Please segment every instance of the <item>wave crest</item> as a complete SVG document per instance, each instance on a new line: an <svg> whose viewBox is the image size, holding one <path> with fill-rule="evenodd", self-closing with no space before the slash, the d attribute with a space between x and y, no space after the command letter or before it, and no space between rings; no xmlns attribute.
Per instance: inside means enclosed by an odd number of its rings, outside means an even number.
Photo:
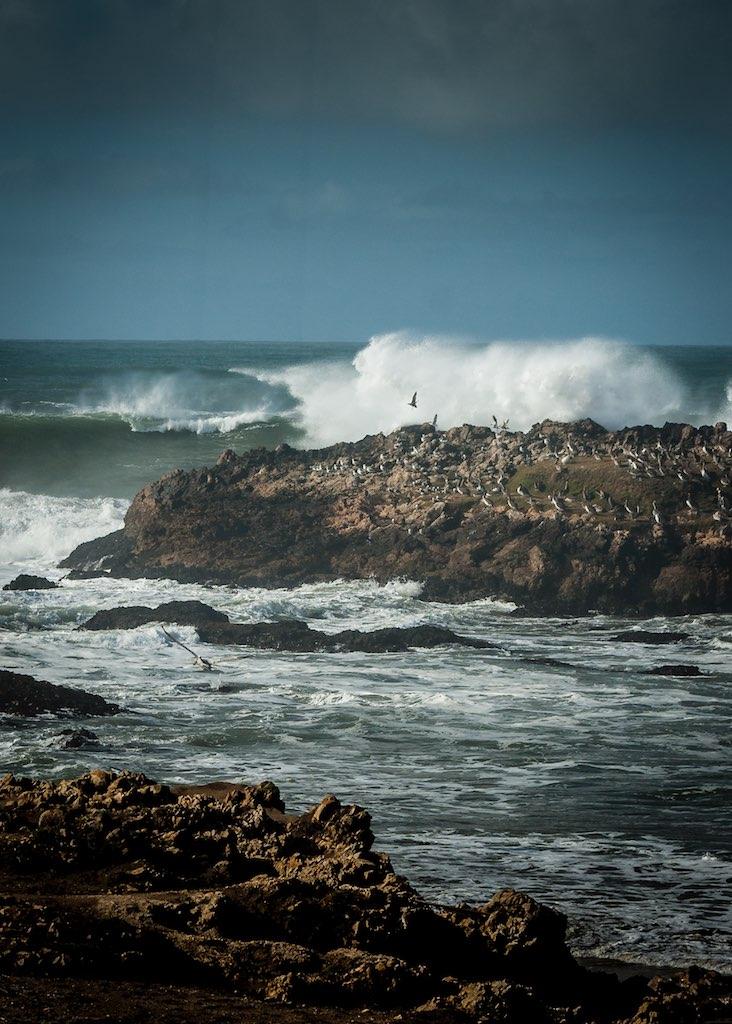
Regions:
<svg viewBox="0 0 732 1024"><path fill-rule="evenodd" d="M113 415L128 423L134 432L151 432L186 431L198 434L231 432L239 427L267 421L278 413L277 395L269 394L252 380L258 393L242 394L242 385L227 388L218 376L209 378L203 374L181 371L162 375L129 374L122 380L107 385L102 394L97 396L83 396L74 410L76 415Z"/></svg>

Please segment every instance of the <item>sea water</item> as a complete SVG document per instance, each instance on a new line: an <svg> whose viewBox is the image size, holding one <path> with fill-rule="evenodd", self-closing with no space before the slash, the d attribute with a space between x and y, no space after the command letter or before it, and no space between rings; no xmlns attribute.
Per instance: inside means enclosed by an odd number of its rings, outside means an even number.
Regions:
<svg viewBox="0 0 732 1024"><path fill-rule="evenodd" d="M74 775L96 766L141 770L160 780L275 780L290 809L301 809L331 791L372 811L377 844L426 896L442 900L484 901L499 887L516 886L568 913L573 949L583 954L672 965L698 962L730 970L731 793L732 615L644 621L644 628L682 630L690 639L672 647L647 647L613 639L622 630L642 624L604 617L564 620L516 618L500 600L447 605L422 601L420 580L337 582L281 591L103 579L65 582L56 592L0 592L0 665L54 682L84 687L124 706L121 716L92 722L99 749L63 750L59 720L0 722L0 769L41 776ZM596 338L548 345L474 344L398 334L373 339L367 346L218 343L2 342L0 351L0 584L24 570L60 578L57 562L79 542L118 528L134 490L172 467L210 464L224 447L318 444L394 428L415 416L406 404L416 388L424 420L438 414L438 426L508 417L520 429L543 418L593 416L608 426L671 419L702 423L732 417L732 349L642 349ZM206 647L189 627L169 631L214 664L207 674L155 624L131 631L77 632L75 628L98 609L190 598L201 599L242 622L297 617L322 630L431 623L495 642L495 650L448 648L399 654L295 654ZM671 661L698 666L704 675L676 679L647 675L648 668Z"/></svg>

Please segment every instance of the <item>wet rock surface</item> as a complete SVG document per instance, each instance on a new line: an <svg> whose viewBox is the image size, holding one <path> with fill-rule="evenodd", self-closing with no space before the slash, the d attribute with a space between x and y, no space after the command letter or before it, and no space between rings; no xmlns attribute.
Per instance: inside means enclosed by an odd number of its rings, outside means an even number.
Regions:
<svg viewBox="0 0 732 1024"><path fill-rule="evenodd" d="M698 667L699 666L684 664L664 664L649 669L646 674L656 676L679 677L698 677L704 675Z"/></svg>
<svg viewBox="0 0 732 1024"><path fill-rule="evenodd" d="M101 697L79 689L38 680L31 676L6 670L0 670L0 714L24 717L32 717L43 714L53 714L63 716L105 716L117 714L121 710L118 705L108 702Z"/></svg>
<svg viewBox="0 0 732 1024"><path fill-rule="evenodd" d="M133 628L151 622L191 625L196 628L200 639L205 643L243 645L259 649L309 653L363 652L368 653L400 653L415 647L429 648L451 644L482 649L494 647L489 642L461 636L446 628L426 625L411 627L384 628L371 631L350 630L328 633L313 629L300 619L258 623L232 623L225 614L217 611L198 601L165 603L152 610L143 606L124 607L98 612L79 628L89 630Z"/></svg>
<svg viewBox="0 0 732 1024"><path fill-rule="evenodd" d="M3 591L18 591L39 590L58 589L58 584L46 578L35 575L25 574L20 574L11 581L3 586Z"/></svg>
<svg viewBox="0 0 732 1024"><path fill-rule="evenodd" d="M276 587L344 578L387 580L402 576L423 581L425 598L456 602L494 596L514 601L537 614L675 614L732 610L732 434L723 423L697 428L683 424L636 427L610 433L591 421L568 424L545 421L522 434L469 425L440 432L427 423L315 451L298 451L281 444L276 451L224 452L214 467L170 473L140 491L129 508L123 530L80 546L63 564L78 574L167 577L185 581Z"/></svg>
<svg viewBox="0 0 732 1024"><path fill-rule="evenodd" d="M203 993L215 991L220 1020L272 1020L267 1008L253 1003L311 1006L308 1017L283 1008L280 1020L352 1020L352 1010L365 1007L378 1020L491 1021L590 1024L613 1021L714 1020L731 1009L729 980L702 970L652 982L587 971L574 962L565 943L565 917L516 891L501 891L482 906L436 906L425 901L373 846L370 816L360 807L343 805L332 795L302 815L288 815L273 783L168 787L136 774L95 770L78 779L42 782L7 775L0 782L0 966L5 980L28 976L30 992L44 978L53 1003L67 978L83 978L90 999L100 998L105 979L126 987L144 982L166 987L158 1020L168 1019L172 992L189 991L175 1000L181 1020L207 1020ZM235 1016L247 1006L249 1016Z"/></svg>
<svg viewBox="0 0 732 1024"><path fill-rule="evenodd" d="M634 643L652 645L666 645L680 643L690 639L689 634L682 632L666 631L660 632L644 630L630 630L618 634L612 637L613 641L628 643Z"/></svg>
<svg viewBox="0 0 732 1024"><path fill-rule="evenodd" d="M79 628L89 630L124 629L133 629L146 624L157 622L197 627L205 623L214 622L229 622L228 616L197 600L166 602L154 608L146 606L126 606L100 611Z"/></svg>
<svg viewBox="0 0 732 1024"><path fill-rule="evenodd" d="M80 729L69 729L63 730L59 738L59 746L63 749L95 749L99 747L99 738L93 731L84 728Z"/></svg>

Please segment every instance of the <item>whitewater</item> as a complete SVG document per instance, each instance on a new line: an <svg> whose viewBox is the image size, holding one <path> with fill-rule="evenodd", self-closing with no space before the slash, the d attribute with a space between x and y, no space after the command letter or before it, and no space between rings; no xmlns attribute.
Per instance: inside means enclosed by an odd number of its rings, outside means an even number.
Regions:
<svg viewBox="0 0 732 1024"><path fill-rule="evenodd" d="M572 947L579 953L628 961L732 967L732 921L724 898L732 861L729 773L732 665L732 616L713 616L634 623L602 617L563 621L512 617L512 607L492 600L452 606L422 601L420 580L340 582L282 590L246 590L158 581L64 580L56 592L0 592L1 666L95 692L124 706L123 715L93 723L99 749L63 750L58 720L0 723L0 769L54 777L77 774L91 767L132 768L166 780L274 778L291 808L300 809L330 791L368 807L374 814L377 844L426 895L443 900L485 900L495 889L512 884L570 914ZM699 423L732 418L732 353L728 350L653 350L597 338L539 343L458 341L399 332L357 346L160 343L0 343L0 584L25 571L62 579L58 563L77 543L119 528L134 490L172 467L211 464L223 447L326 444L415 421L407 400L418 390L418 414L443 426L498 417L520 428L549 416L567 419L590 416L608 426L681 419ZM304 655L206 647L189 627L171 632L214 663L213 673L199 673L188 655L155 626L81 634L75 628L98 609L191 598L202 600L241 621L298 617L323 630L431 623L495 642L496 650L441 649L401 655ZM613 641L619 630L640 625L689 633L670 660L700 666L701 677L668 679L645 675L647 669L669 660L669 650Z"/></svg>

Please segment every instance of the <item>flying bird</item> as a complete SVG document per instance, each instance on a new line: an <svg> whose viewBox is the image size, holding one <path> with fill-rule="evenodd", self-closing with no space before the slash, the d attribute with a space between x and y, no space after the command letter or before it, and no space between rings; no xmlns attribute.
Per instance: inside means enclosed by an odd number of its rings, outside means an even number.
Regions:
<svg viewBox="0 0 732 1024"><path fill-rule="evenodd" d="M161 626L162 631L168 639L179 646L193 656L195 666L206 671L211 671L213 667L211 663L206 659L199 655L185 644L167 631L164 626Z"/></svg>
<svg viewBox="0 0 732 1024"><path fill-rule="evenodd" d="M408 405L414 408L417 408L417 392L415 391L410 402L409 401Z"/></svg>

